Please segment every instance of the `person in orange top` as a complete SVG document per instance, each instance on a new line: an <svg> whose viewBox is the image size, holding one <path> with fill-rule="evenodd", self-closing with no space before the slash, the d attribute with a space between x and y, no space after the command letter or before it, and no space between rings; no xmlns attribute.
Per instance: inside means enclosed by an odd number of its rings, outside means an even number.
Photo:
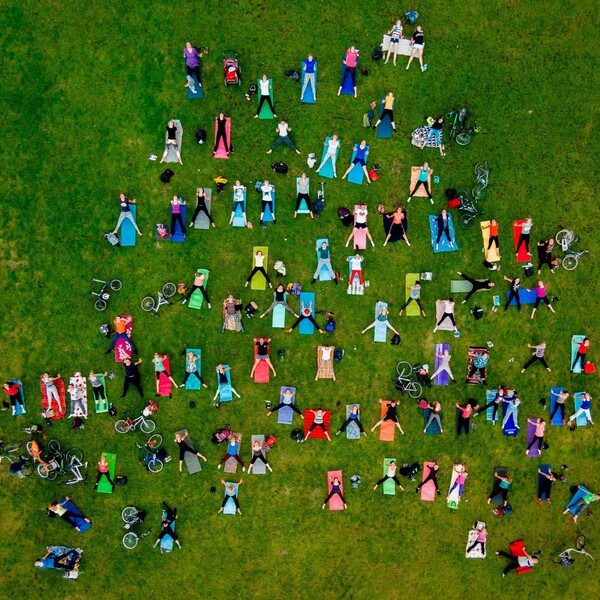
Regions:
<svg viewBox="0 0 600 600"><path fill-rule="evenodd" d="M491 219L490 224L482 228L485 229L489 229L489 238L487 250L491 249L493 243L495 243L497 251L499 251L499 247L498 230L499 224L495 219Z"/></svg>
<svg viewBox="0 0 600 600"><path fill-rule="evenodd" d="M114 334L106 354L109 354L114 347L118 339L123 339L130 344L133 352L137 354L137 350L131 339L126 331L128 322L125 318L117 316L114 321L114 325L115 329Z"/></svg>

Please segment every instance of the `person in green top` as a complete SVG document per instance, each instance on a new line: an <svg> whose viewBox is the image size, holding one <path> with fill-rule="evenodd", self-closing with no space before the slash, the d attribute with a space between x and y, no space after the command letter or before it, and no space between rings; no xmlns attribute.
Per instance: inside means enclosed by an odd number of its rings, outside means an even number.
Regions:
<svg viewBox="0 0 600 600"><path fill-rule="evenodd" d="M508 491L512 483L512 480L508 472L503 476L499 475L495 470L494 477L500 480L499 486L503 501L503 506L506 507L508 503ZM487 504L491 504L493 497L493 495L488 498Z"/></svg>
<svg viewBox="0 0 600 600"><path fill-rule="evenodd" d="M323 241L320 247L316 246L316 250L318 258L318 262L317 267L313 275L311 283L315 283L318 276L321 270L324 265L328 270L332 278L336 284L338 283L336 275L332 267L330 255L330 251L328 243L325 241Z"/></svg>
<svg viewBox="0 0 600 600"><path fill-rule="evenodd" d="M563 514L565 514L568 512L573 512L574 516L573 517L574 522L578 522L579 513L587 506L591 503L600 500L600 494L591 492L589 492L582 497L573 505L571 507L567 507Z"/></svg>

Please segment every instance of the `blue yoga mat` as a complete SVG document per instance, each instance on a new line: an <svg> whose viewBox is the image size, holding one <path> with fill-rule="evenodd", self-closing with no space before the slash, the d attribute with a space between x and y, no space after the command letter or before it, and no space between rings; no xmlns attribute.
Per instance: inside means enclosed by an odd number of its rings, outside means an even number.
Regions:
<svg viewBox="0 0 600 600"><path fill-rule="evenodd" d="M311 292L301 292L300 297L300 308L303 302L305 307L308 307L312 301L312 314L314 318L316 312L315 293ZM298 329L300 334L314 334L315 329L313 323L306 319L304 319L299 323ZM299 312L301 315L301 308Z"/></svg>
<svg viewBox="0 0 600 600"><path fill-rule="evenodd" d="M505 436L511 437L515 437L518 435L519 431L514 420L514 411L511 416L507 419L506 423L503 428L503 432ZM508 409L507 403L501 401L502 407L502 416L505 417ZM518 407L517 409L517 415L518 413Z"/></svg>
<svg viewBox="0 0 600 600"><path fill-rule="evenodd" d="M426 431L426 435L441 435L441 431L439 425L435 419L429 426ZM423 427L425 428L428 421L432 412L429 408L423 410L424 423ZM440 420L444 421L443 420L443 412L439 412Z"/></svg>
<svg viewBox="0 0 600 600"><path fill-rule="evenodd" d="M548 497L546 493L541 491L543 482L548 479L538 472L538 498L542 500L542 501L546 501ZM539 465L539 470L547 474L551 473L551 465L547 464Z"/></svg>
<svg viewBox="0 0 600 600"><path fill-rule="evenodd" d="M290 407L284 406L278 410L278 414L277 423L280 424L292 425L294 412ZM295 406L295 400L296 388L291 386L282 386L280 390L280 403L282 400L284 391L288 389L293 393L292 402Z"/></svg>
<svg viewBox="0 0 600 600"><path fill-rule="evenodd" d="M358 164L355 164L352 169L349 173L347 177L348 181L355 184L362 185L364 177L364 171L362 165ZM358 144L356 144L353 150L353 153L351 159L351 163L353 162L356 156ZM365 166L368 161L368 154L365 157ZM367 144L366 148L367 152L370 148Z"/></svg>
<svg viewBox="0 0 600 600"><path fill-rule="evenodd" d="M323 282L333 280L330 272L324 265L318 273L318 280ZM323 242L327 242L326 243L330 251L330 261L331 259L331 249L329 245L329 241L328 238L318 238L316 241L316 245L315 247L320 249ZM317 252L317 262L318 260L318 249Z"/></svg>
<svg viewBox="0 0 600 600"><path fill-rule="evenodd" d="M120 234L121 234L120 245L124 247L134 246L136 245L137 235L135 228L129 219L125 219L122 223ZM137 223L137 208L135 204L129 204L130 211L134 219Z"/></svg>
<svg viewBox="0 0 600 600"><path fill-rule="evenodd" d="M436 241L438 232L437 217L436 215L429 215L430 235L431 242L434 253L451 252L459 249L456 239L455 230L453 223L452 217L448 212L447 216L448 220L448 227L451 239L453 243L453 247L450 246L445 234L443 234L438 245L438 249L436 249Z"/></svg>
<svg viewBox="0 0 600 600"><path fill-rule="evenodd" d="M550 390L550 414L552 414L554 410L558 393L564 392L564 387L551 387ZM561 417L560 411L557 411L551 421L551 425L556 426L562 426L564 425L563 421ZM563 410L566 411L566 407L563 403ZM566 420L566 414L565 417Z"/></svg>
<svg viewBox="0 0 600 600"><path fill-rule="evenodd" d="M388 307L388 302L378 301L375 307L375 319L376 323L374 327L374 342L387 343L387 332L388 328L384 321L377 321L377 311Z"/></svg>
<svg viewBox="0 0 600 600"><path fill-rule="evenodd" d="M496 391L486 390L486 404L492 401L496 396ZM486 420L491 422L493 415L494 405L487 407L486 414ZM498 406L497 418L498 418L500 409Z"/></svg>
<svg viewBox="0 0 600 600"><path fill-rule="evenodd" d="M224 515L228 515L232 516L236 514L237 509L235 503L231 497L227 501L223 509L222 514ZM235 489L235 494L236 498L238 497L239 485ZM235 483L227 481L225 485L235 485Z"/></svg>
<svg viewBox="0 0 600 600"><path fill-rule="evenodd" d="M376 131L377 138L384 139L388 139L392 137L392 125L389 116L386 116L385 119L380 122L377 128L377 133ZM379 118L380 120L384 109L384 103L385 97L382 97L382 101L380 105L380 111ZM394 99L392 110L394 110L396 103Z"/></svg>
<svg viewBox="0 0 600 600"><path fill-rule="evenodd" d="M334 177L333 167L330 159L327 162L319 172L319 176L326 178L331 179L335 178ZM322 153L321 160L321 164L324 159L327 153L328 143L332 136L326 136L325 141L325 146ZM339 146L336 151L336 165L339 154ZM339 137L338 141L341 145L341 140Z"/></svg>
<svg viewBox="0 0 600 600"><path fill-rule="evenodd" d="M521 304L525 305L526 304L534 304L536 300L537 296L536 291L532 290L528 292L527 289L520 288L518 293ZM511 306L516 305L516 300L513 298L510 303ZM507 290L506 295L507 300L510 292L510 291Z"/></svg>
<svg viewBox="0 0 600 600"><path fill-rule="evenodd" d="M581 406L584 392L576 392L573 397L574 397L575 413L579 410ZM587 417L582 413L577 417L575 421L577 426L580 427L587 426L588 422Z"/></svg>
<svg viewBox="0 0 600 600"><path fill-rule="evenodd" d="M574 505L584 496L592 492L583 485L580 485L577 491L574 495L570 502L569 502L566 507L572 514L576 513L572 510Z"/></svg>
<svg viewBox="0 0 600 600"><path fill-rule="evenodd" d="M267 204L263 217L263 222L273 222L274 220L273 213L276 213L276 198L275 187L276 186L272 185L273 189L271 193L272 201L271 205ZM270 209L272 205L272 210Z"/></svg>
<svg viewBox="0 0 600 600"><path fill-rule="evenodd" d="M301 98L301 103L308 103L312 104L317 103L313 93L311 86L309 82L306 89L304 94ZM306 60L302 62L301 79L301 87L300 89L301 93L304 86L304 82L305 74L304 67ZM315 65L314 66L315 70L314 75L314 79L315 93L317 89L317 63L318 62L314 61Z"/></svg>
<svg viewBox="0 0 600 600"><path fill-rule="evenodd" d="M161 552L172 552L174 544L174 540L171 535L167 534L161 539L160 546ZM176 522L174 518L170 525L172 530L175 531ZM164 510L162 513L162 518L166 520L166 513Z"/></svg>
<svg viewBox="0 0 600 600"><path fill-rule="evenodd" d="M180 224L176 221L174 232L170 238L172 242L181 243L185 242L186 236L181 228ZM183 222L186 223L187 211L186 205L180 205L181 214Z"/></svg>
<svg viewBox="0 0 600 600"><path fill-rule="evenodd" d="M200 86L195 73L192 73L190 76L194 81L196 93L193 93L191 89L187 86L187 97L190 99L199 99L203 98L203 90L202 86Z"/></svg>
<svg viewBox="0 0 600 600"><path fill-rule="evenodd" d="M283 304L277 304L272 311L272 328L278 328L283 329L285 328L286 312L287 312Z"/></svg>
<svg viewBox="0 0 600 600"><path fill-rule="evenodd" d="M241 206L237 205L232 222L232 227L245 227L245 224L243 214L246 210L246 190L243 193L244 202L243 203L243 211Z"/></svg>
<svg viewBox="0 0 600 600"><path fill-rule="evenodd" d="M16 403L15 407L15 411L13 416L20 416L26 413L24 394L23 387L21 384L18 391L19 398L22 404ZM13 384L22 383L20 379L11 379L8 383Z"/></svg>
<svg viewBox="0 0 600 600"><path fill-rule="evenodd" d="M185 385L185 390L200 390L201 386L200 380L196 376L192 374L188 378ZM194 353L198 358L196 365L198 373L201 374L201 349L185 348L185 360L187 360L187 354L190 352Z"/></svg>
<svg viewBox="0 0 600 600"><path fill-rule="evenodd" d="M341 94L346 95L354 95L354 86L352 82L352 74L346 67L342 62L341 79ZM358 59L357 64L355 68L355 76L358 72ZM343 60L346 59L344 55Z"/></svg>
<svg viewBox="0 0 600 600"><path fill-rule="evenodd" d="M228 370L229 365L225 364L223 366L226 371L225 371L228 383L219 385L219 396L221 402L225 402L232 401L233 395L231 388L231 376L229 368ZM219 378L219 374L217 372L217 383Z"/></svg>
<svg viewBox="0 0 600 600"><path fill-rule="evenodd" d="M582 335L573 335L571 343L571 362L568 368L571 368L577 352L580 343L582 343L586 336ZM581 361L578 361L577 366L571 372L578 374L584 373L581 365Z"/></svg>
<svg viewBox="0 0 600 600"><path fill-rule="evenodd" d="M71 500L62 505L63 507L78 516L72 519L79 528L78 532L82 534L89 529L92 525L92 523L85 520L83 513L80 510ZM59 500L59 503L63 503L65 499L65 496Z"/></svg>

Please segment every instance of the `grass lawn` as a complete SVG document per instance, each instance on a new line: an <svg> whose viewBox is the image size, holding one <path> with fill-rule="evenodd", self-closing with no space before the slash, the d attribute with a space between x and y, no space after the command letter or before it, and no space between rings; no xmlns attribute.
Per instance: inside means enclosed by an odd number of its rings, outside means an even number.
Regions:
<svg viewBox="0 0 600 600"><path fill-rule="evenodd" d="M134 390L120 401L123 377L97 328L119 314L132 314L145 391L153 397L152 354L169 353L175 381L183 381L183 348L201 347L208 392L175 391L172 400L160 398L155 420L175 460L154 476L137 463L143 434L116 435L112 417L92 410L84 431L72 432L67 421L57 422L48 433L66 447L81 446L90 462L92 481L67 491L95 525L84 535L45 515L45 507L66 490L34 476L20 481L2 468L3 504L0 543L3 596L16 599L24 593L44 598L143 597L182 593L196 597L391 598L491 596L501 588L506 598L591 596L598 585L592 561L582 558L568 571L550 559L583 532L592 553L599 554L597 513L575 524L561 513L570 497L569 486L581 483L599 491L597 435L593 428L548 427L543 459L524 459L525 419L547 415L538 402L555 385L595 394L597 377L569 374L570 336L582 333L592 338L591 360L598 362L598 307L594 267L599 251L594 190L598 113L597 31L590 16L594 2L432 2L420 7L428 71L371 61L370 54L398 14L376 2L264 2L148 3L7 3L2 16L4 148L3 230L0 246L0 328L4 357L1 378L23 378L29 415L13 420L6 411L0 417L0 438L23 439L22 427L39 420L39 375L115 370L107 390L119 413L138 414L144 404ZM475 162L489 160L493 184L482 208L500 222L502 272L490 274L502 296L507 285L501 276L522 274L513 254L512 220L533 217L532 242L555 235L561 224L575 230L590 253L576 270L542 274L557 302L555 316L542 306L532 322L527 310L491 313L492 293L479 293L469 304L486 308L484 319L475 322L464 305L456 308L460 339L445 331L433 335L435 299L446 297L456 270L484 278L480 229L458 230L459 253L432 254L427 217L445 204L445 188L471 188ZM445 435L423 436L421 411L405 396L398 412L406 434L387 444L371 433L368 439L292 442L289 428L265 416L264 400L276 401L280 385L295 385L300 408L331 408L334 432L345 418L336 403L360 402L364 424L370 428L380 416L377 399L398 397L391 379L399 359L432 364L434 342L451 342L456 385L427 391L445 407ZM316 292L317 308L335 311L337 326L334 334L307 336L270 329L270 319L245 321L246 334L221 333L221 302L229 293L267 308L272 292L243 289L255 245L269 245L271 275L274 260L284 260L290 280ZM521 398L521 435L508 439L480 415L469 441L454 437L454 403L472 397L483 403L486 390L466 386L467 349L493 341L487 384L515 386ZM249 460L251 434L275 434L279 441L269 457L275 473L262 477L247 474L240 489L241 518L217 516L222 489L216 465L224 450L209 443L212 432L226 421L243 434L243 459ZM329 236L335 268L347 279L345 238L351 233L338 222L337 208L367 202L376 248L364 250L364 274L371 284L363 297L345 294L346 282L309 284L315 265L314 240ZM342 138L337 180L326 182L326 209L319 219L293 218L296 176L306 169L307 152L321 153L324 136L334 132ZM154 240L154 224L169 221L169 198L178 193L193 207L196 186L210 187L219 173L231 181L222 195L212 194L216 229L190 231L185 245ZM421 151L410 144L410 133L428 116L444 113L466 101L483 130L466 148L449 143L445 160L433 148ZM421 502L412 482L402 481L406 491L389 497L371 491L386 456L408 463L438 460L442 495L434 504ZM191 284L196 267L210 268L211 310L193 311L179 304L162 308L160 320L141 311L139 301L169 281ZM302 157L283 146L268 157L265 153L275 139L275 121L253 120L257 100L245 100L246 87L264 73L273 78L276 112L288 121ZM144 235L134 248L111 248L101 237L116 224L120 191L138 200L138 223ZM35 571L33 563L50 543L84 548L80 581L67 583L58 572ZM505 562L492 554L522 536L529 550L541 549L543 558L531 575L500 580ZM380 180L370 186L341 182L353 142L363 139L371 145L369 164L381 163ZM393 90L398 134L383 141L361 125L370 102ZM182 165L168 165L176 174L167 186L158 179L165 166L147 159L162 152L165 124L172 117L183 123ZM211 50L203 59L204 100L186 99L182 49L188 39ZM209 462L202 474L178 474L172 433L186 426ZM163 499L179 508L178 532L184 549L165 556L152 549ZM486 504L495 466L508 466L513 478L512 515L498 520ZM399 242L382 249L384 234L376 206L408 206L410 248ZM118 468L130 481L109 496L92 492L94 467L102 451L118 453ZM122 547L121 509L128 504L146 509L152 534L130 553ZM406 272L433 272L422 291L428 318L399 316ZM266 386L251 382L252 337L270 335L277 376ZM390 322L401 332L401 346L373 343L371 332L361 336L379 299L390 302ZM301 105L299 85L282 74L299 67L310 50L318 61L317 105ZM436 207L419 198L406 205L411 167L428 160L441 182L433 185ZM337 95L343 51L353 44L361 49L358 99ZM555 483L551 507L536 504L537 465L569 465L567 484ZM229 161L214 161L211 152L214 118L222 110L231 116L234 151ZM336 369L337 381L314 381L316 346L325 341L346 350ZM241 400L213 409L216 363L229 362ZM277 187L277 224L261 229L256 179L272 178ZM327 470L342 469L349 511L322 511ZM489 523L488 559L466 562L464 552L468 529L477 518ZM444 501L453 462L466 462L470 475L459 511L448 510ZM250 230L228 227L234 180L247 184ZM103 315L93 309L91 278L121 278L124 284ZM239 52L244 85L224 88L221 53L228 48ZM550 374L537 365L520 376L530 345L546 340ZM291 169L285 177L269 170L273 161L284 160ZM208 144L197 146L193 134L198 126L208 130ZM364 482L352 490L348 478L357 472ZM312 197L318 175L310 172Z"/></svg>

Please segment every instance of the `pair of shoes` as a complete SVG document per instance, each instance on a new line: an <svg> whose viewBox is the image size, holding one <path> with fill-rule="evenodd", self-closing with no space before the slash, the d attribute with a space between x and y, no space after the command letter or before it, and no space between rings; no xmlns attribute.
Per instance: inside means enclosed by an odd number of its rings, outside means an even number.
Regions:
<svg viewBox="0 0 600 600"><path fill-rule="evenodd" d="M433 206L434 202L434 201L431 197L430 199L430 202Z"/></svg>

